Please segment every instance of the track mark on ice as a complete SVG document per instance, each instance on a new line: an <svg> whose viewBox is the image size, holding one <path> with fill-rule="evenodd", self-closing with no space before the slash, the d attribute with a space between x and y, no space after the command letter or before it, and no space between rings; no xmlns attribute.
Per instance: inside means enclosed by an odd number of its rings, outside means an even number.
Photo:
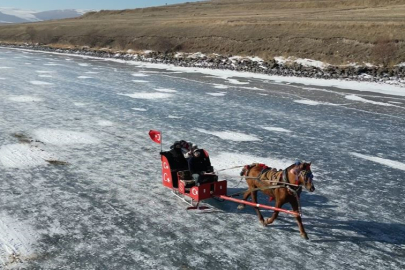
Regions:
<svg viewBox="0 0 405 270"><path fill-rule="evenodd" d="M365 155L358 153L354 152L350 152L350 154L356 157L360 158L387 166L392 168L401 170L405 171L405 163L402 163L400 162L387 159L385 159L378 157Z"/></svg>

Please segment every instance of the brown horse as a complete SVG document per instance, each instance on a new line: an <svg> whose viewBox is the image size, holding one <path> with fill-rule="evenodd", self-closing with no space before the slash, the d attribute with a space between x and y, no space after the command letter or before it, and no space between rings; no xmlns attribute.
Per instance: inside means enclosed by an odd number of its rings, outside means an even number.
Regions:
<svg viewBox="0 0 405 270"><path fill-rule="evenodd" d="M247 200L250 195L252 196L252 202L257 204L257 192L260 191L267 195L272 199L275 198L275 207L280 208L286 203L290 203L294 212L295 211L300 212L299 195L303 186L312 193L315 189L312 179L313 177L310 167L311 163L302 163L300 166L301 171L297 177L291 169L296 165L294 164L282 171L278 171L275 169L271 169L267 171L263 171L265 165L259 164L246 165L241 172L241 176L244 176L249 187L249 189L243 194L243 200ZM265 220L260 212L259 208L255 207L255 210L263 226L273 223L276 218L278 217L279 211L275 211L271 217ZM306 239L308 238L303 226L301 217L299 214L296 218L301 236ZM237 209L243 209L244 205L240 204Z"/></svg>

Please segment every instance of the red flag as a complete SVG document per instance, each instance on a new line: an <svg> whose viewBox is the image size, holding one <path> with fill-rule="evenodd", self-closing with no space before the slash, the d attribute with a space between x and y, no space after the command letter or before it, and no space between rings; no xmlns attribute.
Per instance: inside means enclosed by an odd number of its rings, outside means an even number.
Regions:
<svg viewBox="0 0 405 270"><path fill-rule="evenodd" d="M150 130L149 133L150 138L155 142L159 144L161 144L161 140L162 140L161 136L161 132L160 132L156 130Z"/></svg>

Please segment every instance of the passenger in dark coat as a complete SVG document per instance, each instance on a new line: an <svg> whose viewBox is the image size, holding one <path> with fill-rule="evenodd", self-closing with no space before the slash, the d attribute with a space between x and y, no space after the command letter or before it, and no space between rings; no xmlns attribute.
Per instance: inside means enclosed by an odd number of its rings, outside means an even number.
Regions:
<svg viewBox="0 0 405 270"><path fill-rule="evenodd" d="M172 170L187 170L188 166L187 161L184 157L184 155L183 155L180 142L175 142L172 149L169 152L171 156L171 162L170 160Z"/></svg>
<svg viewBox="0 0 405 270"><path fill-rule="evenodd" d="M204 173L207 172L212 172L212 169L211 164L209 158L205 156L204 152L200 149L196 149L195 151L194 149L193 155L188 161L189 169L192 176L195 181L196 181L197 185L203 181L206 177L204 177Z"/></svg>

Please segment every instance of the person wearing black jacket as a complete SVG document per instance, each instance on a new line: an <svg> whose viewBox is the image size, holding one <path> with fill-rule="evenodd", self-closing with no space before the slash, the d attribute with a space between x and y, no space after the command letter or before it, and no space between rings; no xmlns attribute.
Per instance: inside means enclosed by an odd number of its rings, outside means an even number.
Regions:
<svg viewBox="0 0 405 270"><path fill-rule="evenodd" d="M189 169L191 174L197 185L202 183L201 182L203 181L204 177L204 173L208 172L212 172L212 169L211 164L209 158L205 156L204 152L200 149L197 149L193 151L193 155L188 161Z"/></svg>

